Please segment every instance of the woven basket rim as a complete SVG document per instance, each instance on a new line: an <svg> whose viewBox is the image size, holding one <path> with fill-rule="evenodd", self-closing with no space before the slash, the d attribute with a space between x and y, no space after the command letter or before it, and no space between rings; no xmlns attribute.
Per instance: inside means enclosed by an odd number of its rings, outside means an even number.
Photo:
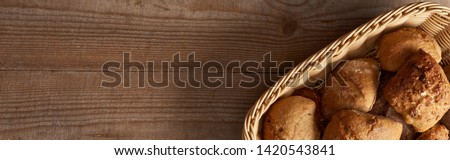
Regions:
<svg viewBox="0 0 450 160"><path fill-rule="evenodd" d="M289 84L297 77L303 76L304 73L312 68L317 62L321 62L328 57L332 56L333 57L346 53L341 53L342 49L347 47L354 42L367 35L378 28L383 27L402 18L413 16L426 12L439 13L448 16L450 12L450 8L433 2L418 2L402 6L374 18L366 23L361 25L352 31L342 36L322 49L308 57L308 58L296 66L292 69L265 92L261 96L249 110L245 118L242 136L243 140L255 140L259 131L258 124L264 112L269 108L271 104L277 100Z"/></svg>

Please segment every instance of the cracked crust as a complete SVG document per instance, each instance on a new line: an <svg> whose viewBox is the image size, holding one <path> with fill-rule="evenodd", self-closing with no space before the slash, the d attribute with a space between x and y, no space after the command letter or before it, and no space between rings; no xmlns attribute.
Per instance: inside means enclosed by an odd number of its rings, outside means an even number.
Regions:
<svg viewBox="0 0 450 160"><path fill-rule="evenodd" d="M327 78L328 83L325 85L322 97L322 114L328 119L330 119L334 113L344 109L353 109L365 112L370 111L375 101L380 74L378 62L370 58L363 58L361 59L350 60L341 67L334 71L333 70L332 76Z"/></svg>
<svg viewBox="0 0 450 160"><path fill-rule="evenodd" d="M315 112L316 106L315 102L307 98L300 96L289 96L291 97L282 98L280 99L272 105L265 115L264 119L263 134L263 139L274 140L313 140L320 139L320 133L317 127L315 116Z"/></svg>
<svg viewBox="0 0 450 160"><path fill-rule="evenodd" d="M406 123L410 124L419 132L424 132L436 124L447 111L450 107L450 85L440 65L428 54L421 50L420 51L412 55L410 59L399 69L397 73L389 82L384 89L384 94L386 99L397 112L401 114Z"/></svg>
<svg viewBox="0 0 450 160"><path fill-rule="evenodd" d="M402 132L402 124L391 119L380 116L375 115L354 110L343 110L335 114L334 114L330 122L326 127L323 139L328 140L399 140L401 136Z"/></svg>
<svg viewBox="0 0 450 160"><path fill-rule="evenodd" d="M393 72L397 71L407 60L410 56L410 54L416 52L421 49L428 53L439 63L441 60L441 48L433 37L421 30L416 28L403 28L396 31L383 35L380 39L379 43L379 47L377 53L380 60L381 67L385 70Z"/></svg>

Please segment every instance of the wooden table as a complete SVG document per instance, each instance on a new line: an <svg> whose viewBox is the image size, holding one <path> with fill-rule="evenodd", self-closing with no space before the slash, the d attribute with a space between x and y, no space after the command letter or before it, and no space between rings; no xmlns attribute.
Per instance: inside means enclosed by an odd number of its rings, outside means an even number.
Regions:
<svg viewBox="0 0 450 160"><path fill-rule="evenodd" d="M199 79L207 70L197 67L195 75L185 70L162 72L161 61L170 61L175 53L179 53L181 60L186 60L189 53L195 52L195 60L204 63L211 60L226 64L232 61L246 62L251 61L262 61L265 54L271 52L272 60L277 62L292 61L297 64L339 37L380 14L414 1L406 0L397 1L385 0L370 1L348 0L343 1L331 0L312 1L268 0L194 0L180 1L158 0L151 1L137 0L109 1L74 0L70 1L50 0L5 0L0 3L0 139L240 139L244 119L247 111L258 98L268 88L263 82L252 88L239 88L239 81L249 79L238 70L219 70L219 73L227 72L232 73L232 88L222 84L216 88L187 86L183 88L177 87L172 81L166 88L142 87L138 87L138 71L135 67L129 70L131 75L130 87L101 87L101 81L111 81L104 73L103 64L112 61L123 62L124 51L130 53L132 61L154 61L156 67L148 73L158 73L155 78L160 79L162 73L174 74L179 73L185 78L193 76ZM276 76L276 72L255 69L253 75L264 77ZM438 2L450 7L450 2L442 0ZM123 65L113 73L122 73L124 69Z"/></svg>

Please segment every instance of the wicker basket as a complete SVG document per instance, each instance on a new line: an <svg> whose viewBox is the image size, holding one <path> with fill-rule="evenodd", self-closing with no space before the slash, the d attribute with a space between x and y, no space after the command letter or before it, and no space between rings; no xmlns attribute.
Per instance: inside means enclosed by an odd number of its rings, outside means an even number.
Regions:
<svg viewBox="0 0 450 160"><path fill-rule="evenodd" d="M260 97L247 114L243 130L243 139L248 140L254 140L261 139L261 128L262 116L277 99L281 97L288 96L295 90L305 86L306 79L324 78L324 76L329 70L331 64L340 60L360 57L373 56L377 39L381 34L403 27L416 27L421 29L435 37L442 49L442 64L446 65L450 63L450 8L433 3L427 2L420 2L404 6L384 14L373 19L365 24L360 26L351 32L343 36L316 53L294 68L278 81Z"/></svg>

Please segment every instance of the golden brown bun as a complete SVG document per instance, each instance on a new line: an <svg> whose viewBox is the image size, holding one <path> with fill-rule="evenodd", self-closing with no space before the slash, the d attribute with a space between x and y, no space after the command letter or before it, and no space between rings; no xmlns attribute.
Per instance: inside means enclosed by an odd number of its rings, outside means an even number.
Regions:
<svg viewBox="0 0 450 160"><path fill-rule="evenodd" d="M322 112L325 117L329 119L335 113L344 109L353 109L365 112L370 111L375 100L376 96L380 72L378 63L374 59L368 58L364 58L360 59L350 60L341 67L333 71L332 76L328 77L327 80L322 97Z"/></svg>
<svg viewBox="0 0 450 160"><path fill-rule="evenodd" d="M399 140L401 136L402 132L402 124L393 120L384 117L361 112L354 110L343 110L335 114L334 114L330 122L327 126L324 134L323 139L328 140Z"/></svg>
<svg viewBox="0 0 450 160"><path fill-rule="evenodd" d="M314 101L316 105L315 114L316 122L320 133L324 133L323 132L328 122L323 115L321 109L321 95L319 91L319 90L310 89L310 88L305 87L300 89L295 90L293 94L290 96L301 96L310 99Z"/></svg>
<svg viewBox="0 0 450 160"><path fill-rule="evenodd" d="M410 124L419 132L424 132L436 124L447 111L450 107L450 85L440 65L428 54L421 50L411 56L411 58L400 68L396 74L388 83L384 89L384 95L386 99L396 111L402 115L406 123Z"/></svg>
<svg viewBox="0 0 450 160"><path fill-rule="evenodd" d="M441 125L435 125L435 126L431 128L425 132L420 135L417 139L420 140L448 140L449 138L449 132L445 126Z"/></svg>
<svg viewBox="0 0 450 160"><path fill-rule="evenodd" d="M381 67L385 70L394 72L398 70L407 60L410 56L411 53L414 53L421 49L428 53L433 57L435 61L439 63L441 60L441 48L433 37L424 32L419 29L415 28L403 28L396 31L386 34L381 37L378 45L378 49L377 53L380 60Z"/></svg>
<svg viewBox="0 0 450 160"><path fill-rule="evenodd" d="M316 108L315 102L307 98L299 96L289 96L291 97L282 98L277 101L273 104L265 115L264 119L263 134L263 139L280 140L311 140L320 139L320 133L317 127L314 113Z"/></svg>

